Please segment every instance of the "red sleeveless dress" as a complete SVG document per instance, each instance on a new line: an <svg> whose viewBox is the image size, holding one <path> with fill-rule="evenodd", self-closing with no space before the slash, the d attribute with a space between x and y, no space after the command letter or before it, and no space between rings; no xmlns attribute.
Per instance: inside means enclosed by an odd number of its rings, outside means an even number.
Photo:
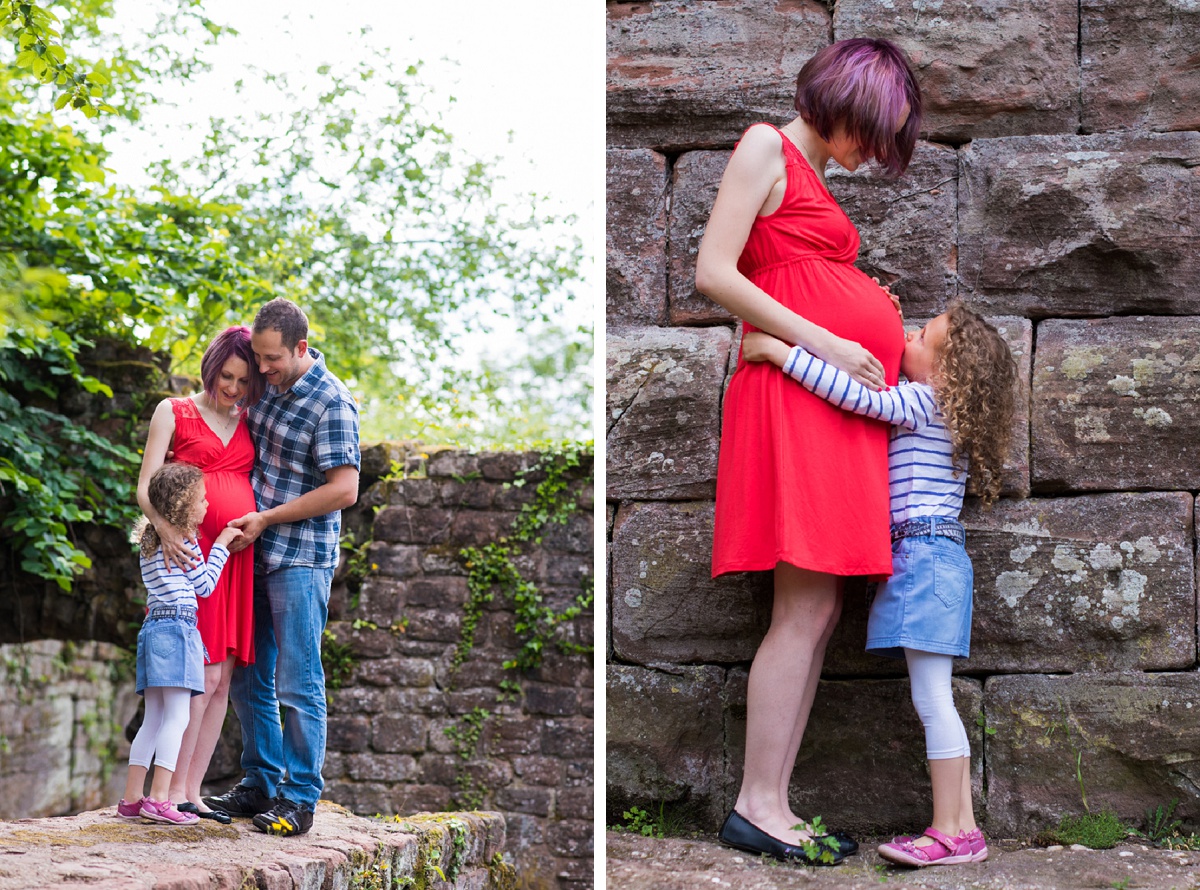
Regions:
<svg viewBox="0 0 1200 890"><path fill-rule="evenodd" d="M198 407L191 399L171 399L175 422L173 448L175 460L195 465L204 472L208 509L199 531L199 544L206 559L216 538L229 522L257 509L249 476L255 461L255 449L245 423L239 422L227 447L200 415ZM221 663L232 654L240 667L254 662L253 631L253 550L252 546L231 555L211 596L198 600L197 625L211 663Z"/></svg>
<svg viewBox="0 0 1200 890"><path fill-rule="evenodd" d="M714 577L729 572L773 569L780 562L835 575L891 575L887 454L889 425L843 411L814 396L769 362L745 362L739 352L738 363L725 397L717 480L712 572ZM858 342L883 364L888 385L895 385L904 344L903 324L885 292L854 265L860 244L858 233L797 147L781 132L787 177L782 205L770 215L756 217L738 264L739 271L776 300L803 317L841 337Z"/></svg>

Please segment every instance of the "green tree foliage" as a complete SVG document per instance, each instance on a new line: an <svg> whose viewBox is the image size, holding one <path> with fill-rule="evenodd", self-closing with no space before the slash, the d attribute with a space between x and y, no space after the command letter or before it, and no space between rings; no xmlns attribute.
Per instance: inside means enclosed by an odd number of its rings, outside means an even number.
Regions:
<svg viewBox="0 0 1200 890"><path fill-rule="evenodd" d="M272 114L215 119L197 157L154 162L155 187L141 189L113 179L106 141L167 111L157 104L162 84L187 80L205 65L195 50L227 31L205 17L201 0L164 1L155 29L136 38L113 30L111 0L78 0L56 20L46 3L0 2L0 128L0 506L6 514L3 531L29 570L68 587L72 573L87 562L70 537L73 521L124 522L132 508L137 457L126 443L107 443L47 408L68 389L112 396L105 383L82 372L78 356L93 342L106 337L171 352L177 371L195 372L203 346L225 325L246 322L264 300L285 295L305 307L315 325L311 339L361 400L368 434L413 437L441 443L581 435L590 414L591 330L560 324L578 283L582 252L578 239L567 235L548 245L544 232L555 222L534 202L519 210L495 202L487 164L462 157L432 111L438 100L421 85L418 65L395 69L382 54L365 53L345 69L321 68L318 93L292 91L284 78L257 73L280 92ZM516 338L504 360L463 355L463 344L490 331Z"/></svg>
<svg viewBox="0 0 1200 890"><path fill-rule="evenodd" d="M374 60L320 68L325 88L314 96L291 89L285 79L260 74L255 89L273 88L279 96L266 104L283 110L254 119L214 119L201 155L184 163L163 163L152 170L166 192L201 196L213 212L206 221L226 249L248 265L253 278L305 306L319 323L318 341L364 401L370 431L441 441L478 438L480 431L510 439L587 430L590 400L591 329L571 330L559 324L581 275L582 245L573 235L548 244L544 233L555 221L533 200L524 208L506 207L496 199L486 164L459 156L433 110L439 101L420 82L419 65L399 69L381 56ZM504 362L462 354L461 343L493 333L512 339ZM247 316L262 298L227 294L221 302L233 312L213 310L212 327ZM211 335L192 313L194 337L176 340L178 351L193 349ZM532 372L550 373L557 386L531 387L526 380ZM539 408L543 422L558 418L560 427L529 430ZM492 418L492 430L480 428L480 417ZM576 430L560 425L565 417L575 421Z"/></svg>
<svg viewBox="0 0 1200 890"><path fill-rule="evenodd" d="M100 65L90 72L79 71L74 64L68 62L65 48L61 44L62 34L58 17L45 5L23 0L0 0L0 23L15 40L17 52L14 61L17 68L27 70L40 84L53 84L58 90L53 106L59 110L69 105L89 118L94 118L102 112L115 112L115 108L102 101L109 80Z"/></svg>

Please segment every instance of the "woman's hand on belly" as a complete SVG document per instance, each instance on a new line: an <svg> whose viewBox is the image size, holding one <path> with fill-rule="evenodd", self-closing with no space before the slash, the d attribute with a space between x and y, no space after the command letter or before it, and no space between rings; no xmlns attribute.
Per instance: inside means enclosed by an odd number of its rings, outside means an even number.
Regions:
<svg viewBox="0 0 1200 890"><path fill-rule="evenodd" d="M857 382L876 391L884 389L886 385L885 370L882 364L870 352L857 342L836 336L830 333L828 343L823 343L819 350L812 350L820 358L850 375Z"/></svg>

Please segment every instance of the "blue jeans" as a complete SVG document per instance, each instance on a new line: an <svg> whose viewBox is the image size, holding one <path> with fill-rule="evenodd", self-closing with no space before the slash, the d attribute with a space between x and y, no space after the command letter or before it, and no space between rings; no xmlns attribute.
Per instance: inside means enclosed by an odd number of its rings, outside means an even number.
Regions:
<svg viewBox="0 0 1200 890"><path fill-rule="evenodd" d="M321 660L321 640L327 617L333 570L300 566L280 569L254 578L255 663L235 669L231 684L231 697L242 728L244 781L272 797L282 797L312 809L320 797L327 728L324 672Z"/></svg>

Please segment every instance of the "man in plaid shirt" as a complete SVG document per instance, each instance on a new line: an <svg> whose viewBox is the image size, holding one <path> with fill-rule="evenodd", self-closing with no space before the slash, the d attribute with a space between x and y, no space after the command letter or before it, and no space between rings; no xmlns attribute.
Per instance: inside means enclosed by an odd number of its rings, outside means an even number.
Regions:
<svg viewBox="0 0 1200 890"><path fill-rule="evenodd" d="M339 560L340 511L357 501L360 459L357 405L345 386L327 369L322 354L307 345L308 322L301 308L282 297L266 303L255 317L250 345L268 386L263 398L249 410L247 420L258 454L251 480L259 510L231 522L244 533L238 544L257 542L255 554L254 613L255 663L235 670L230 692L242 729L244 778L226 794L205 799L206 804L235 816L252 816L254 826L268 833L287 836L308 832L323 785L322 772L326 739L326 696L320 652L333 574ZM280 705L287 710L281 726Z"/></svg>

